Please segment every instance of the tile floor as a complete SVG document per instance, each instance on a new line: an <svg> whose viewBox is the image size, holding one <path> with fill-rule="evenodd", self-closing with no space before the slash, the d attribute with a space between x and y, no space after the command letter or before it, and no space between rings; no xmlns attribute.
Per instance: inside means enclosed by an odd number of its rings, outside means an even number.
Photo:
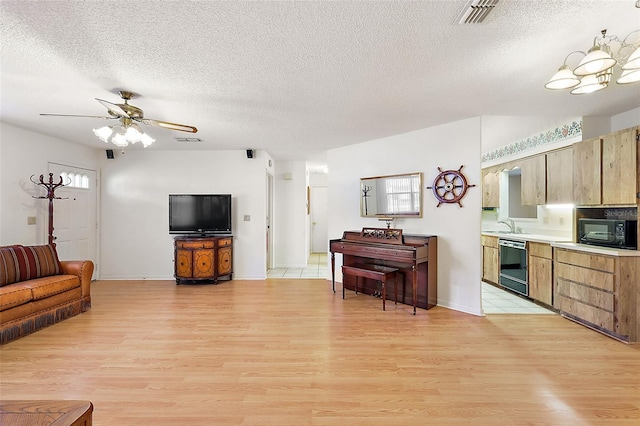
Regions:
<svg viewBox="0 0 640 426"><path fill-rule="evenodd" d="M553 314L555 313L509 292L488 284L482 282L482 293L483 309L486 314ZM303 268L275 268L268 271L267 278L311 278L326 279L329 273L327 265L327 253L313 253L310 256L307 266Z"/></svg>
<svg viewBox="0 0 640 426"><path fill-rule="evenodd" d="M328 276L329 270L327 266L327 253L311 253L307 266L303 268L278 268L270 269L267 274L267 278L315 278L324 279Z"/></svg>

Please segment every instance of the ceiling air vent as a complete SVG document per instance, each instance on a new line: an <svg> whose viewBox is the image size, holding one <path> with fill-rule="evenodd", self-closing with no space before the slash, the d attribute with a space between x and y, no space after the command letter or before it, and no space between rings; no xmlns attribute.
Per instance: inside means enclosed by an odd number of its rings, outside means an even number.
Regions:
<svg viewBox="0 0 640 426"><path fill-rule="evenodd" d="M179 137L177 137L174 139L178 142L187 143L193 143L202 142L202 140L198 138Z"/></svg>
<svg viewBox="0 0 640 426"><path fill-rule="evenodd" d="M456 22L460 24L475 24L482 23L487 16L493 9L498 4L499 0L471 0L461 12L456 19Z"/></svg>

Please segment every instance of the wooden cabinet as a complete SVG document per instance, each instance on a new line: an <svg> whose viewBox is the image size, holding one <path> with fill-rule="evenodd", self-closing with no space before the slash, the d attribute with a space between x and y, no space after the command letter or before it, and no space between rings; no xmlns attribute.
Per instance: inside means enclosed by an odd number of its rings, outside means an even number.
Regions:
<svg viewBox="0 0 640 426"><path fill-rule="evenodd" d="M597 138L573 144L574 195L575 203L582 206L597 205L636 205L637 199L640 160L638 158L638 128L634 127L605 135L601 138Z"/></svg>
<svg viewBox="0 0 640 426"><path fill-rule="evenodd" d="M500 199L500 170L493 168L483 170L482 175L483 175L482 188L482 206L487 208L494 207L499 207Z"/></svg>
<svg viewBox="0 0 640 426"><path fill-rule="evenodd" d="M206 281L216 282L221 277L227 276L232 279L232 236L219 236L217 237L175 237L174 244L175 276L177 284L185 282Z"/></svg>
<svg viewBox="0 0 640 426"><path fill-rule="evenodd" d="M637 157L638 153L637 128L632 128L608 134L603 137L602 152L602 204L606 205L627 204L636 204L636 195L638 191L637 172L639 166Z"/></svg>
<svg viewBox="0 0 640 426"><path fill-rule="evenodd" d="M547 204L551 204L574 203L573 192L574 188L573 179L573 150L571 147L566 149L550 152L546 154L546 196Z"/></svg>
<svg viewBox="0 0 640 426"><path fill-rule="evenodd" d="M640 337L640 313L637 301L640 271L640 256L611 256L558 248L554 249L554 280L555 284L554 305L562 314L597 330L627 342L637 342Z"/></svg>
<svg viewBox="0 0 640 426"><path fill-rule="evenodd" d="M529 242L528 257L528 269L529 297L547 305L552 306L553 298L553 282L552 269L553 265L552 252L552 248L549 244L533 242Z"/></svg>
<svg viewBox="0 0 640 426"><path fill-rule="evenodd" d="M522 178L521 181L521 201L522 205L544 205L546 202L546 159L545 155L539 155L522 160L521 167Z"/></svg>
<svg viewBox="0 0 640 426"><path fill-rule="evenodd" d="M482 235L483 272L482 277L483 281L489 282L494 284L498 284L499 272L499 260L498 237Z"/></svg>
<svg viewBox="0 0 640 426"><path fill-rule="evenodd" d="M602 183L601 185L602 169L601 153L602 141L599 137L573 144L573 172L574 188L573 192L574 200L577 205L600 205L602 200L601 193Z"/></svg>

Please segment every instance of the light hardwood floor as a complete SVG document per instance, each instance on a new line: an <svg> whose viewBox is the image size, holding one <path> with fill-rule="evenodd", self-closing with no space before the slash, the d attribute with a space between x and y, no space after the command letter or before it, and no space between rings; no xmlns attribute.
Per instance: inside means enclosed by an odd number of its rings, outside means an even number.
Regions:
<svg viewBox="0 0 640 426"><path fill-rule="evenodd" d="M172 281L99 281L92 285L92 310L1 347L1 399L64 399L91 400L94 405L93 425L414 425L435 424L484 425L635 425L640 423L640 346L628 346L555 315L496 315L478 317L438 307L412 315L410 307L388 303L384 313L379 298L347 292L347 299L331 292L330 283L323 280L270 279L263 281L234 281L211 285L177 285Z"/></svg>

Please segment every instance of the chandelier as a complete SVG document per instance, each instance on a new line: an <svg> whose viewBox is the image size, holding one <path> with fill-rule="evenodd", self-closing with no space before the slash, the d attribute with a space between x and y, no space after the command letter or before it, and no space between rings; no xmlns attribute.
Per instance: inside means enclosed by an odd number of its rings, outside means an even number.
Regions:
<svg viewBox="0 0 640 426"><path fill-rule="evenodd" d="M113 126L105 126L98 129L93 129L94 134L100 138L104 143L112 143L117 146L123 148L130 144L134 144L141 142L145 148L155 142L155 140L143 132L140 127L129 118L123 117L120 124Z"/></svg>
<svg viewBox="0 0 640 426"><path fill-rule="evenodd" d="M583 94L592 93L607 88L613 76L614 67L619 66L622 71L615 83L622 85L640 82L640 30L633 31L621 40L616 36L609 36L606 29L601 31L601 35L594 38L593 46L586 53L582 51L573 51L566 56L563 64L545 85L546 88L551 90L572 89L570 94ZM569 57L578 53L584 57L572 71L567 64ZM636 38L635 43L629 40Z"/></svg>

